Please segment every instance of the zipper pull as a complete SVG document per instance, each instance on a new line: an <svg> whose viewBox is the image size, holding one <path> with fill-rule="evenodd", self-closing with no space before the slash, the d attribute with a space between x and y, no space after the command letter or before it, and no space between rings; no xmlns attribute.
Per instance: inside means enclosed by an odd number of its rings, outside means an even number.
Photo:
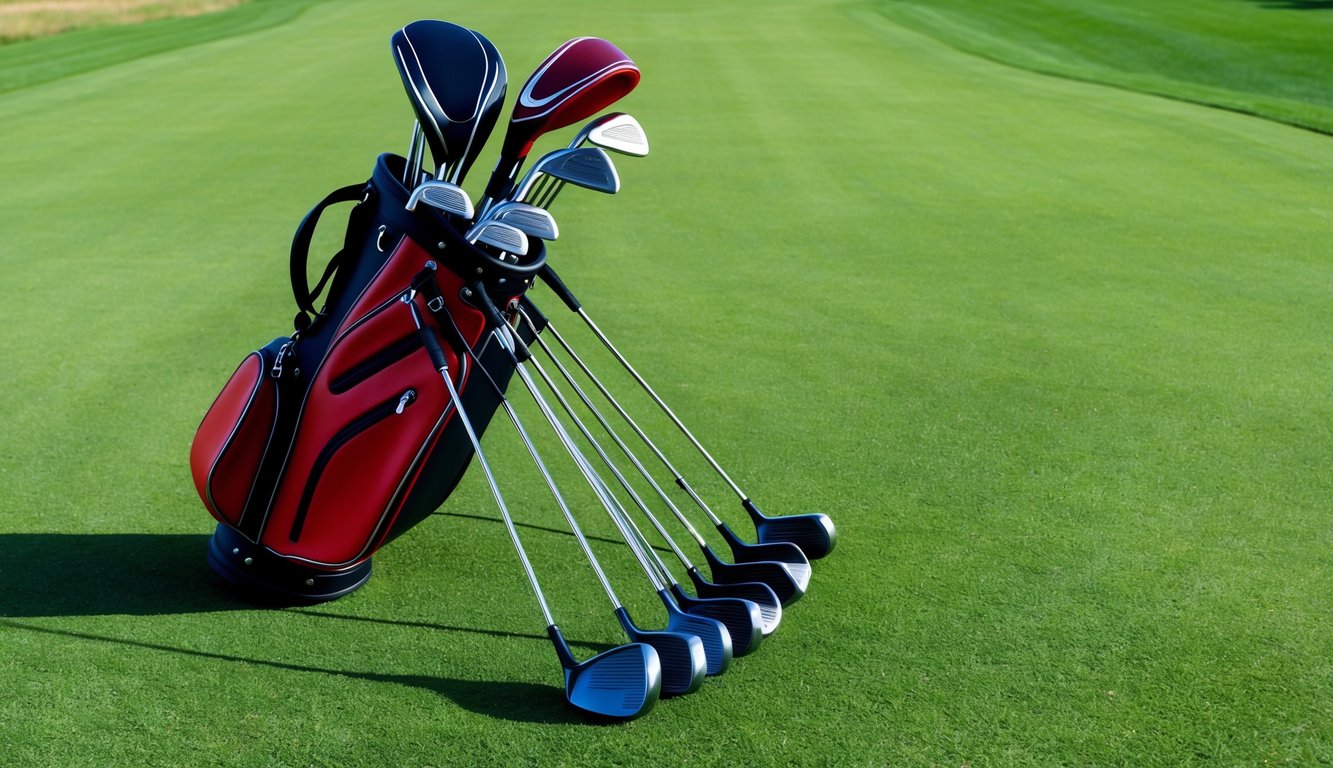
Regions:
<svg viewBox="0 0 1333 768"><path fill-rule="evenodd" d="M416 398L416 390L410 389L403 393L399 400L398 404L395 410L395 414L402 414L408 405L410 405Z"/></svg>

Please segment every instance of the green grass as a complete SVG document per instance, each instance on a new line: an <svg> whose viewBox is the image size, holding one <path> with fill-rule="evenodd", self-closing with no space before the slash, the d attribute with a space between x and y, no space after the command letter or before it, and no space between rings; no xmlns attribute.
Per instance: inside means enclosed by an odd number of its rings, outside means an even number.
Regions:
<svg viewBox="0 0 1333 768"><path fill-rule="evenodd" d="M0 94L6 141L0 145L0 274L4 361L0 373L0 749L10 765L278 766L613 765L1326 765L1333 762L1332 394L1329 138L1275 122L1010 67L945 46L865 4L672 2L622 8L525 2L451 7L403 0L391 3L321 2L286 22ZM286 248L300 216L330 189L365 178L375 152L404 150L411 116L386 49L388 34L406 19L443 15L486 32L507 56L513 91L552 46L578 33L609 36L643 66L644 83L622 103L650 132L653 156L619 162L625 189L616 199L566 191L552 257L590 310L767 512L828 511L842 539L772 638L702 690L622 727L587 726L560 707L556 660L483 483L471 473L441 512L375 556L376 576L357 594L314 609L266 610L236 600L208 574L202 551L211 525L189 481L187 450L199 418L243 354L286 330ZM606 601L559 522L510 434L498 421L486 440L560 621L584 655L618 638ZM623 598L643 624L660 619L622 547L595 543ZM689 479L742 531L741 509L675 437L663 438ZM614 535L580 496L581 516L596 537Z"/></svg>
<svg viewBox="0 0 1333 768"><path fill-rule="evenodd" d="M317 0L251 0L242 7L204 15L156 19L132 25L75 29L53 37L0 44L0 93L32 86L193 45L257 31L290 21Z"/></svg>
<svg viewBox="0 0 1333 768"><path fill-rule="evenodd" d="M958 49L1038 72L1089 80L1264 116L1326 133L1333 133L1333 82L1327 75L1333 59L1328 42L1333 32L1333 6L1322 0L1178 0L1166 3L1149 0L1082 0L1073 3L1048 0L1022 3L981 3L974 0L876 0L875 8L893 20L934 36Z"/></svg>

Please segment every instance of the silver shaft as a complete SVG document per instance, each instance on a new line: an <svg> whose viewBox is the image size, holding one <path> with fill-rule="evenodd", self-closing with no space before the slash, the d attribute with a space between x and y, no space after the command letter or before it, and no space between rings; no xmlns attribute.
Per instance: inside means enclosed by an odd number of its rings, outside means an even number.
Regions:
<svg viewBox="0 0 1333 768"><path fill-rule="evenodd" d="M647 509L643 501L616 467L568 402L549 375L535 358L530 358L526 364L531 365L560 404L566 415L624 489L641 509ZM628 544L656 589L660 590L665 587L646 555L639 548L636 537L631 534L625 523L629 518L620 502L605 489L609 498L615 501L614 508L608 504L608 511ZM598 478L599 483L605 484Z"/></svg>
<svg viewBox="0 0 1333 768"><path fill-rule="evenodd" d="M405 156L405 162L402 182L410 189L415 186L415 179L418 172L414 171L414 166L417 162L424 139L422 128L419 122L414 121L412 134L408 150Z"/></svg>
<svg viewBox="0 0 1333 768"><path fill-rule="evenodd" d="M622 406L552 324L548 321L546 328L617 413L673 476L676 483L709 518L716 525L721 525L722 521L713 513L711 509L684 479L682 475L652 440ZM682 520L691 530L696 539L701 538L698 534L681 515Z"/></svg>
<svg viewBox="0 0 1333 768"><path fill-rule="evenodd" d="M602 428L672 513L685 525L697 542L703 544L702 538L679 509L588 396L569 371L541 337L529 316L520 309L519 314L531 330L536 342L557 369L587 410L592 414ZM647 505L635 496L641 511L687 569L694 567ZM659 566L667 573L665 564L659 560Z"/></svg>
<svg viewBox="0 0 1333 768"><path fill-rule="evenodd" d="M577 313L602 343L675 425L700 453L717 473L744 502L749 498L694 436L681 420L619 351L580 306Z"/></svg>
<svg viewBox="0 0 1333 768"><path fill-rule="evenodd" d="M522 441L533 459L577 539L605 591L614 607L619 609L622 605L562 495L528 435L512 406L502 393L498 393L503 407L520 436ZM479 365L479 361L473 356L474 362Z"/></svg>
<svg viewBox="0 0 1333 768"><path fill-rule="evenodd" d="M450 377L447 364L438 369L447 388L456 413L464 427L494 498L500 510L505 524L548 626L554 625L555 621L521 541L520 537L482 449L479 438L462 406L461 399ZM413 297L409 294L404 297L418 330L422 330L422 322Z"/></svg>

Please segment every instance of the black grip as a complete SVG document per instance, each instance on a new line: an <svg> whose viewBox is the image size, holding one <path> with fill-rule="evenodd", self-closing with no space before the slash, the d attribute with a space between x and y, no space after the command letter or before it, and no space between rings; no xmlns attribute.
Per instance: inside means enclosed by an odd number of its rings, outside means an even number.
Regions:
<svg viewBox="0 0 1333 768"><path fill-rule="evenodd" d="M564 301L571 311L578 312L581 308L581 304L552 268L547 264L540 269L539 274L544 283Z"/></svg>
<svg viewBox="0 0 1333 768"><path fill-rule="evenodd" d="M423 321L414 301L408 304L418 327L418 331L424 346L435 368L441 371L447 371L448 367L447 361L442 348L431 327Z"/></svg>
<svg viewBox="0 0 1333 768"><path fill-rule="evenodd" d="M492 325L498 330L508 326L500 312L486 291L482 282L478 281L472 285L471 289L476 300ZM527 360L532 356L530 351L522 340L518 338L517 334L510 333L508 338L513 341L515 348L511 353L517 364Z"/></svg>

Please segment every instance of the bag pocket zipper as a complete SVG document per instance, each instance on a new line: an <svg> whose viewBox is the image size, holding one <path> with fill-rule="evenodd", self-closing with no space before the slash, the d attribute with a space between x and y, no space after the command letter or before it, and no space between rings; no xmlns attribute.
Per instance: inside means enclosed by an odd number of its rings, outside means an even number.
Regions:
<svg viewBox="0 0 1333 768"><path fill-rule="evenodd" d="M292 542L298 541L311 503L324 470L333 457L342 447L369 428L394 415L401 415L417 398L416 389L407 389L399 397L387 400L366 412L337 432L322 449L312 467L302 494L289 536Z"/></svg>

